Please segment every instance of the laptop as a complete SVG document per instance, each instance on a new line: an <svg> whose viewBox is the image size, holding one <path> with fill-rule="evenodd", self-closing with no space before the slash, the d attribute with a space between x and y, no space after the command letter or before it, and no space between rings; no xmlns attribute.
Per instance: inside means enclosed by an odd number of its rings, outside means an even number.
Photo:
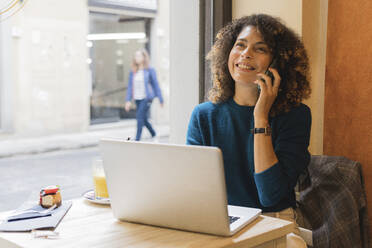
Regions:
<svg viewBox="0 0 372 248"><path fill-rule="evenodd" d="M100 146L113 215L119 220L203 233L225 236L230 236L237 232L260 215L261 209L227 205L227 200L222 153L220 149L215 147L148 143L110 139L101 139Z"/></svg>

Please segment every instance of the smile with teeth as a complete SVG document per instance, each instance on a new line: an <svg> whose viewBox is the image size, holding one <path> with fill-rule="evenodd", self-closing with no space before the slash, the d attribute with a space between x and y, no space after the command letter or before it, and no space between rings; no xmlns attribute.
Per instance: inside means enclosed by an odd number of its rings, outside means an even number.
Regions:
<svg viewBox="0 0 372 248"><path fill-rule="evenodd" d="M245 64L241 64L240 63L236 64L237 67L242 69L251 70L255 70L255 68L251 66Z"/></svg>

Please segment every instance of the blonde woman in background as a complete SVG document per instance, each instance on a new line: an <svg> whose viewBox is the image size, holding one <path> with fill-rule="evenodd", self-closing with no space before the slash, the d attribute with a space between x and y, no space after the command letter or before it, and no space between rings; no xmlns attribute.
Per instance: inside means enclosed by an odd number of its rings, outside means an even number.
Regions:
<svg viewBox="0 0 372 248"><path fill-rule="evenodd" d="M137 126L136 141L139 141L141 138L143 126L147 128L153 138L156 136L156 132L148 120L148 116L152 101L156 97L158 97L160 102L161 106L163 106L163 98L159 86L157 78L155 69L149 66L149 62L150 60L148 52L144 49L142 49L135 52L132 62L132 67L129 75L129 79L126 100L125 109L128 113L131 107L131 102L134 98L136 105L136 114Z"/></svg>

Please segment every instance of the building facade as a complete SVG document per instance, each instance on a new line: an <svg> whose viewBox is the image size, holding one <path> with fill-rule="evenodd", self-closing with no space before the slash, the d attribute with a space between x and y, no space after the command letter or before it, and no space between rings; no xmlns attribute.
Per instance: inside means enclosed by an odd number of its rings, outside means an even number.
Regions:
<svg viewBox="0 0 372 248"><path fill-rule="evenodd" d="M1 60L0 69L0 139L41 136L46 135L88 131L94 124L119 122L134 117L130 113L126 115L122 112L129 70L129 64L134 50L143 47L149 48L152 59L151 63L156 69L165 100L165 106L161 108L156 100L153 105L152 118L155 123L167 123L169 118L168 110L169 102L169 27L168 0L152 1L80 1L34 0L27 1L21 10L10 18L0 23L1 36L0 51ZM108 33L145 33L146 37L135 40L129 40L124 37L107 40L88 40L90 34L106 34Z"/></svg>

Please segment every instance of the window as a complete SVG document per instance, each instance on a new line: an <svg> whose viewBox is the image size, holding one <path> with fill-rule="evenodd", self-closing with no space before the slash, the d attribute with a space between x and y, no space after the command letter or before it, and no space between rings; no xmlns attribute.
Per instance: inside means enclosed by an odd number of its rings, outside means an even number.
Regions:
<svg viewBox="0 0 372 248"><path fill-rule="evenodd" d="M128 113L124 111L125 99L127 91L128 78L133 55L138 49L145 48L149 50L150 25L151 19L143 17L137 17L113 14L90 12L89 18L90 26L90 33L87 40L87 45L89 49L89 55L88 64L90 64L92 84L92 92L90 102L91 124L96 124L119 121L120 119L135 118L135 111L133 110Z"/></svg>

